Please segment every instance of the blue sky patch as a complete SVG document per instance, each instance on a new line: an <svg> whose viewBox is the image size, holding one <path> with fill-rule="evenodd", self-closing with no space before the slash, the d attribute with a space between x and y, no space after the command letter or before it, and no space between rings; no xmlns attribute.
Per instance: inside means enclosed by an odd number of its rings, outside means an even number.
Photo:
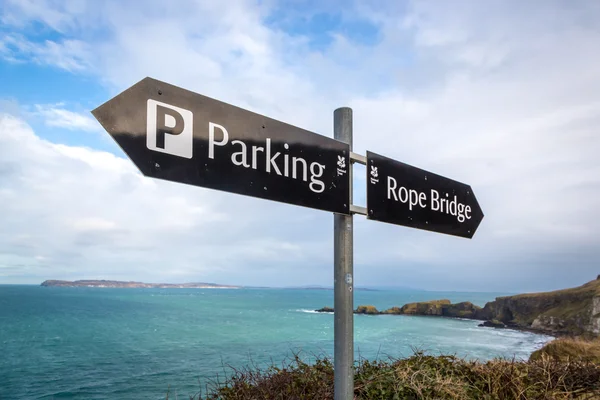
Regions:
<svg viewBox="0 0 600 400"><path fill-rule="evenodd" d="M352 42L362 45L375 45L380 38L379 28L374 24L366 19L352 18L345 18L341 13L323 12L318 12L308 15L301 12L295 18L291 18L287 15L294 15L294 10L290 11L286 9L286 14L276 13L266 20L268 26L282 30L292 36L302 36L308 39L308 43L311 50L316 51L324 51L333 43L334 34L342 35Z"/></svg>

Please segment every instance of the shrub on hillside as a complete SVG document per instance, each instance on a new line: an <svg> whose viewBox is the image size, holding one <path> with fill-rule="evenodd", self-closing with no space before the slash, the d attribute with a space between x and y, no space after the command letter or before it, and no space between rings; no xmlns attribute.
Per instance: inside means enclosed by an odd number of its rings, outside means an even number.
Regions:
<svg viewBox="0 0 600 400"><path fill-rule="evenodd" d="M580 360L558 361L548 357L525 361L498 359L486 362L470 361L449 355L433 356L417 351L409 358L397 360L377 361L360 360L355 367L355 399L379 399L383 400L408 399L449 399L513 400L542 399L600 399L600 364ZM334 378L332 361L321 357L312 363L306 363L296 354L291 362L281 367L273 366L264 370L252 369L232 370L232 375L223 382L214 382L207 390L207 394L197 400L224 400L279 399L283 400L318 399L333 399Z"/></svg>

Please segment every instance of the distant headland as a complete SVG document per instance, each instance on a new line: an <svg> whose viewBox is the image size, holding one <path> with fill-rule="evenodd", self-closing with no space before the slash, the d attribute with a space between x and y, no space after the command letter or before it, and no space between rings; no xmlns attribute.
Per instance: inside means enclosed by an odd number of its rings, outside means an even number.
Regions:
<svg viewBox="0 0 600 400"><path fill-rule="evenodd" d="M78 280L74 281L56 280L47 280L40 284L41 286L52 287L88 287L111 288L203 288L201 289L210 288L235 289L241 288L239 286L225 285L210 283L183 283L179 284L165 283L147 283L131 281L96 280Z"/></svg>

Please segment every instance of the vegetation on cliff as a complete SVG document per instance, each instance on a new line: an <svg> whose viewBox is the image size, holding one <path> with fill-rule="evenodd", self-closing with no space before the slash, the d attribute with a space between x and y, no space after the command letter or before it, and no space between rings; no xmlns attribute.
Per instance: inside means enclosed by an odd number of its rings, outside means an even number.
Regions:
<svg viewBox="0 0 600 400"><path fill-rule="evenodd" d="M540 349L531 354L530 360L538 360L545 357L558 361L567 362L571 361L592 362L600 365L600 339L588 340L580 338L575 339L567 338L559 338L548 343Z"/></svg>
<svg viewBox="0 0 600 400"><path fill-rule="evenodd" d="M538 399L600 399L600 365L591 362L578 360L558 361L546 356L526 361L497 359L485 362L469 361L452 356L433 356L417 351L411 357L399 360L377 361L361 360L355 364L354 389L355 399L448 399L515 400ZM334 387L333 363L328 359L320 358L309 365L296 355L292 361L279 367L273 366L265 370L249 369L234 370L227 379L209 384L204 396L198 395L193 398L209 400L283 399L333 399Z"/></svg>

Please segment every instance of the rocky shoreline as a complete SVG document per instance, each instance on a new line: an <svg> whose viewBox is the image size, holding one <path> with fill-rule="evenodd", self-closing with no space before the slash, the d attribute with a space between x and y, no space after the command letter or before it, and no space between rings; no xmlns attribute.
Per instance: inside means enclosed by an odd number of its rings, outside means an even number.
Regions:
<svg viewBox="0 0 600 400"><path fill-rule="evenodd" d="M507 328L556 336L567 336L600 337L600 277L579 287L550 292L523 294L512 296L499 297L481 307L469 302L452 303L447 299L410 303L406 304L401 307L394 307L381 311L371 305L360 305L354 310L354 314L372 315L406 315L433 316L470 319L483 321L479 326L499 328ZM331 313L335 310L329 306L314 311Z"/></svg>

